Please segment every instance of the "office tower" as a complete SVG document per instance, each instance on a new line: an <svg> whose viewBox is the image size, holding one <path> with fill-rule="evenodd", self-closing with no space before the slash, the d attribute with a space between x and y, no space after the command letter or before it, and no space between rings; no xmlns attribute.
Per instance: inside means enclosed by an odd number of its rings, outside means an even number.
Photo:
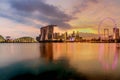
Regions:
<svg viewBox="0 0 120 80"><path fill-rule="evenodd" d="M72 36L73 37L75 37L76 36L75 31L73 31Z"/></svg>
<svg viewBox="0 0 120 80"><path fill-rule="evenodd" d="M60 33L54 33L53 35L53 39L54 39L58 40L60 36Z"/></svg>
<svg viewBox="0 0 120 80"><path fill-rule="evenodd" d="M68 33L66 31L64 35L64 40L66 41L68 37Z"/></svg>
<svg viewBox="0 0 120 80"><path fill-rule="evenodd" d="M108 39L109 35L109 29L105 28L104 31L104 36L105 40Z"/></svg>
<svg viewBox="0 0 120 80"><path fill-rule="evenodd" d="M119 39L119 28L113 28L113 39Z"/></svg>

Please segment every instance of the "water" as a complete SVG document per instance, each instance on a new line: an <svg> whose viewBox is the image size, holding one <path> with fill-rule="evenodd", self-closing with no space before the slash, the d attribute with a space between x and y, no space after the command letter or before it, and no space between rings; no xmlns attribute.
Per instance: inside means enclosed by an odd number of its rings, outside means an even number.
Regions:
<svg viewBox="0 0 120 80"><path fill-rule="evenodd" d="M79 76L83 75L87 80L120 80L119 73L120 75L120 49L118 46L120 45L117 43L12 43L8 44L4 43L2 44L0 44L0 80L8 80L17 75L21 74L30 73L38 75L40 73L44 72L44 70L58 69L59 71L63 69L59 66L65 67L66 66L65 70L67 71L68 68L73 69L73 72L79 73Z"/></svg>

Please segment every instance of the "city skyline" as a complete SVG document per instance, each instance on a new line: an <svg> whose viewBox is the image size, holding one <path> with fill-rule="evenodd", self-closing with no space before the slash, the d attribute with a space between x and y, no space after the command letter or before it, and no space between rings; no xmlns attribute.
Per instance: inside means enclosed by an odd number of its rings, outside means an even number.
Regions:
<svg viewBox="0 0 120 80"><path fill-rule="evenodd" d="M35 38L40 33L39 30L42 27L51 24L56 24L61 29L57 29L57 32L61 31L62 32L70 31L68 32L77 31L88 33L93 33L97 34L98 32L98 28L100 21L107 17L109 17L115 20L117 24L118 29L119 28L120 22L120 14L119 7L120 7L119 3L120 1L118 0L76 0L72 1L72 0L32 0L1 0L0 7L1 12L0 13L0 35L7 36L12 36L13 38L25 36L31 36ZM113 29L114 23L111 22L111 20L106 20L103 24L102 26L107 26L105 25L112 27L111 30Z"/></svg>

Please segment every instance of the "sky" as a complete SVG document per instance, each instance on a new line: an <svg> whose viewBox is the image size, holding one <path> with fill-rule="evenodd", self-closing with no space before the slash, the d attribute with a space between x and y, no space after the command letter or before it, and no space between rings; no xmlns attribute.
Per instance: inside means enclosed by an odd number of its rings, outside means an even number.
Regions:
<svg viewBox="0 0 120 80"><path fill-rule="evenodd" d="M120 9L119 11L120 5L119 6L120 0L0 0L0 35L6 36L10 36L14 38L25 36L29 36L34 37L34 38L40 34L40 28L47 25L52 24L54 24L58 26L56 32L63 32L75 30L77 31L89 33L93 33L97 34L98 32L98 28L99 26L102 32L103 28L108 28L108 27L112 29L115 25L116 23L118 28L119 28L120 24ZM101 26L100 24L101 22Z"/></svg>

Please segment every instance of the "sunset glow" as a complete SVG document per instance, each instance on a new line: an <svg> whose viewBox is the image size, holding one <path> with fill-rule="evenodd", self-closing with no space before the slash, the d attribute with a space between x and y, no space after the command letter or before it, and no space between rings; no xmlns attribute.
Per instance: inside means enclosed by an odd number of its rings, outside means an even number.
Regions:
<svg viewBox="0 0 120 80"><path fill-rule="evenodd" d="M7 36L11 36L14 38L22 36L30 36L34 37L34 38L40 34L39 29L44 26L51 24L54 24L58 26L59 28L56 30L59 32L65 32L67 31L72 32L73 30L86 33L93 33L97 34L98 32L98 26L101 20L102 20L107 17L111 17L112 18L116 21L118 28L120 24L120 9L119 11L120 4L119 6L120 1L118 0L73 0L49 0L1 0L0 5L0 35ZM107 21L104 23L103 23L102 27L106 26ZM108 25L111 26L109 25L113 26L113 24Z"/></svg>

